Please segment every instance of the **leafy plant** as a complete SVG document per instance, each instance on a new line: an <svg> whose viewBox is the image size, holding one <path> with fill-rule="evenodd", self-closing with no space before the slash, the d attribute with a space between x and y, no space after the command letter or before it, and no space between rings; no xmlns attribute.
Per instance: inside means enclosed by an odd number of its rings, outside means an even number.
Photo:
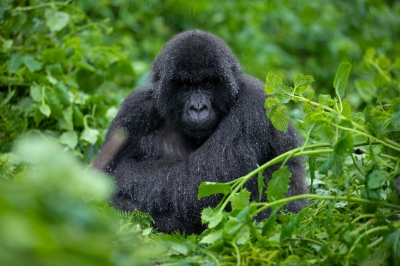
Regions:
<svg viewBox="0 0 400 266"><path fill-rule="evenodd" d="M9 151L11 141L26 129L45 131L58 137L60 142L72 150L86 161L90 161L103 139L105 129L116 112L115 106L123 98L115 90L129 85L135 76L130 62L118 47L101 45L103 36L113 30L103 21L94 23L81 9L70 2L53 2L31 1L31 5L25 6L18 5L19 1L9 1L0 5L0 20L4 22L0 26L0 81L1 123L8 125L2 128L2 151ZM92 94L96 91L101 94ZM17 113L18 118L13 120Z"/></svg>

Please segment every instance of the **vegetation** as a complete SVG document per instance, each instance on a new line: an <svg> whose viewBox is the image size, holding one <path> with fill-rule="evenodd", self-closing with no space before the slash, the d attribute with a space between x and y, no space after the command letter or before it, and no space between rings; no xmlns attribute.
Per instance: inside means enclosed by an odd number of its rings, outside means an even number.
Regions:
<svg viewBox="0 0 400 266"><path fill-rule="evenodd" d="M400 4L396 1L224 1L148 1L110 0L68 1L17 0L0 3L0 262L5 265L138 265L142 264L197 265L400 265L400 200L394 185L400 174L400 42L398 32L400 25ZM106 204L114 184L107 178L91 171L89 166L104 138L105 132L120 103L134 87L145 84L151 62L165 42L176 32L194 28L209 30L226 40L249 74L266 80L265 92L276 95L266 101L267 113L276 128L284 131L291 119L304 137L304 145L273 159L247 175L227 183L203 183L199 189L199 198L218 193L225 195L219 205L202 211L202 219L209 227L202 235L161 234L151 227L151 217L139 211L130 214L117 211ZM306 156L311 192L307 195L284 198L291 175L284 163L292 156ZM283 163L268 185L259 178L259 194L268 191L268 202L249 202L249 193L243 186L247 179L260 177L264 169L276 163ZM310 205L298 214L279 212L280 207L299 198L309 199ZM271 216L263 221L255 221L254 216L266 209L271 209Z"/></svg>

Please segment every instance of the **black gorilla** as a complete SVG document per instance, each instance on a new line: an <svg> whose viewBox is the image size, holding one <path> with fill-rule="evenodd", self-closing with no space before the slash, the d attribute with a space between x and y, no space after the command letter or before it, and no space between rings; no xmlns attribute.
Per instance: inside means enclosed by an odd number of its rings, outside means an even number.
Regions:
<svg viewBox="0 0 400 266"><path fill-rule="evenodd" d="M285 134L273 128L270 120L266 118L264 84L258 80L242 73L239 63L225 43L219 38L211 34L198 30L180 33L167 43L155 60L151 73L151 85L134 90L122 104L119 112L111 124L104 144L94 162L94 167L109 173L116 179L117 191L112 201L117 208L127 211L132 211L137 208L152 215L159 230L168 233L178 229L189 233L200 233L204 228L201 223L200 215L203 208L217 205L221 197L215 196L197 200L197 194L200 183L206 181L226 182L242 176L271 159L299 145L300 140L291 124ZM288 195L307 194L307 188L304 178L304 171L301 159L295 158L287 162L292 174ZM252 200L257 200L257 181L254 177L246 186L252 193ZM290 203L286 208L296 213L305 205L304 200ZM268 182L276 166L263 172Z"/></svg>

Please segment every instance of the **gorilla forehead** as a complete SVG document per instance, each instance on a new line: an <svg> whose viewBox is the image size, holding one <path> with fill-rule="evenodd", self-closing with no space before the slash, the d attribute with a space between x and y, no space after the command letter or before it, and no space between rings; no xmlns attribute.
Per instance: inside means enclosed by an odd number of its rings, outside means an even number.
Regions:
<svg viewBox="0 0 400 266"><path fill-rule="evenodd" d="M154 63L151 77L153 82L161 81L164 82L170 80L180 80L184 81L189 80L196 82L200 81L205 78L219 78L223 80L229 80L231 75L235 75L241 71L240 66L236 58L230 50L223 40L212 34L198 30L193 31L188 31L177 35L166 44L157 58Z"/></svg>

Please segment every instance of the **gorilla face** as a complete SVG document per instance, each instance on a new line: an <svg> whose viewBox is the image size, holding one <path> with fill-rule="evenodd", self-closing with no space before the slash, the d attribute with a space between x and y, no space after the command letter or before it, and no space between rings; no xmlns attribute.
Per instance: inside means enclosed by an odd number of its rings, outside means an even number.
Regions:
<svg viewBox="0 0 400 266"><path fill-rule="evenodd" d="M181 85L181 90L179 93L183 102L181 115L180 119L183 133L187 136L194 139L198 142L201 142L212 134L219 122L219 118L213 106L214 86L213 81L206 79L200 82L183 82Z"/></svg>

